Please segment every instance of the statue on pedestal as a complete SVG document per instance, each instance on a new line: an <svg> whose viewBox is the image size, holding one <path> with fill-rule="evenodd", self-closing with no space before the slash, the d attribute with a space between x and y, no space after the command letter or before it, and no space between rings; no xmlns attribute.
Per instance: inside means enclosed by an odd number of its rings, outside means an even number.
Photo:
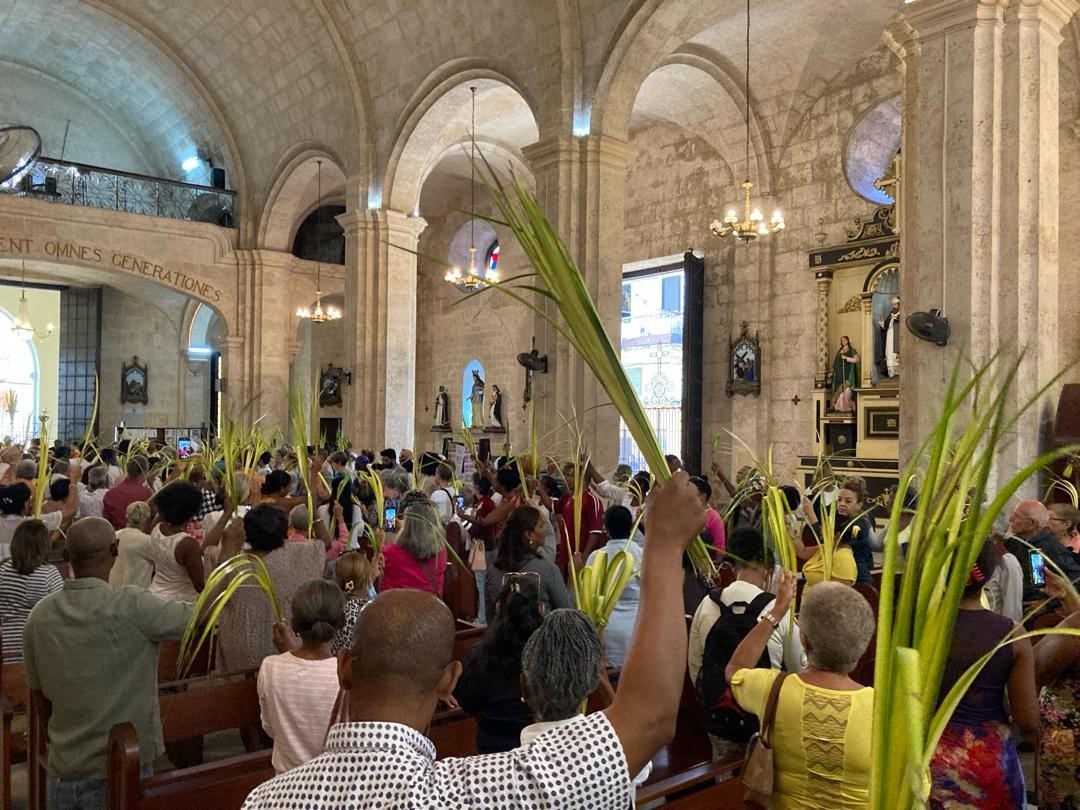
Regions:
<svg viewBox="0 0 1080 810"><path fill-rule="evenodd" d="M471 422L470 427L477 428L482 427L484 410L483 406L485 385L484 381L477 370L473 370L473 383L470 396L471 410Z"/></svg>
<svg viewBox="0 0 1080 810"><path fill-rule="evenodd" d="M492 388L493 393L489 407L488 419L488 423L485 429L490 432L502 432L505 428L503 421L503 399L501 390L497 385L493 385Z"/></svg>
<svg viewBox="0 0 1080 810"><path fill-rule="evenodd" d="M444 386L439 386L438 393L435 399L435 417L433 427L434 430L445 431L451 430L449 397Z"/></svg>
<svg viewBox="0 0 1080 810"><path fill-rule="evenodd" d="M834 410L838 412L851 412L855 410L854 403L854 390L859 386L859 356L856 350L851 346L849 336L841 336L841 345L835 356L832 371L832 389Z"/></svg>
<svg viewBox="0 0 1080 810"><path fill-rule="evenodd" d="M878 322L880 339L876 359L879 374L884 378L895 378L899 376L900 368L900 335L902 328L902 324L900 316L900 298L895 296L892 300L892 308L889 314Z"/></svg>

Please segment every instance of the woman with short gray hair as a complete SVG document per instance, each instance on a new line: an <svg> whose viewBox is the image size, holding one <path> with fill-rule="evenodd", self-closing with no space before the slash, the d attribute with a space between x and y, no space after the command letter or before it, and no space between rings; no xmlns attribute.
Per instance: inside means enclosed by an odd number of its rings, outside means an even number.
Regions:
<svg viewBox="0 0 1080 810"><path fill-rule="evenodd" d="M606 673L601 641L590 619L581 611L574 609L558 609L551 612L525 645L522 655L522 685L523 699L532 711L535 722L522 730L520 740L525 747L547 730L571 722L578 717L586 700L599 687L599 696L604 709L613 702L614 692ZM643 784L651 772L651 762L633 779L636 785Z"/></svg>
<svg viewBox="0 0 1080 810"><path fill-rule="evenodd" d="M789 609L795 593L795 576L784 572L777 587L776 601L735 649L725 673L735 699L743 709L762 719L774 689L779 690L769 742L774 752L775 786L772 798L774 808L830 807L845 810L869 806L869 795L874 691L850 679L875 630L875 615L864 597L849 586L834 582L823 582L804 594L798 619L802 642L807 654L807 666L799 673L788 674L756 667L772 634Z"/></svg>
<svg viewBox="0 0 1080 810"><path fill-rule="evenodd" d="M401 529L394 542L387 541L382 548L385 563L380 590L384 591L402 588L421 590L441 597L447 560L446 543L442 525L435 507L428 497L424 496L411 501L402 514Z"/></svg>

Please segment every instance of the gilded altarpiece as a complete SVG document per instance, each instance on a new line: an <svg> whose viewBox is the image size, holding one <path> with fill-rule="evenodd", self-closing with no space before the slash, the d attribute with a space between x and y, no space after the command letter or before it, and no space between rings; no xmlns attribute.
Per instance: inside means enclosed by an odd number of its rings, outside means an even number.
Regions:
<svg viewBox="0 0 1080 810"><path fill-rule="evenodd" d="M814 469L818 457L829 457L836 472L842 475L844 470L867 477L872 496L896 479L899 444L899 375L892 377L882 359L885 338L881 323L888 317L899 294L899 236L895 230L893 206L879 207L867 221L856 217L844 243L815 250L809 253L809 270L814 273L817 286L816 366L814 392L815 443L812 456L803 457L801 467L808 474ZM858 354L857 373L847 371L847 361L838 358L840 352L852 356L851 350ZM834 385L834 367L846 376ZM847 396L837 396L847 388Z"/></svg>

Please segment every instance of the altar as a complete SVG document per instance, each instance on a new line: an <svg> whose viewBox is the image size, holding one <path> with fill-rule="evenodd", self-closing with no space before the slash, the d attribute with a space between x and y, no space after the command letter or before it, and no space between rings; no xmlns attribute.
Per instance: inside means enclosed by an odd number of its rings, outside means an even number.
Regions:
<svg viewBox="0 0 1080 810"><path fill-rule="evenodd" d="M903 320L901 313L899 239L893 206L879 207L869 219L856 218L843 244L822 247L809 253L809 267L817 283L816 367L813 394L814 444L799 462L808 485L821 460L827 460L837 475L858 474L866 478L872 498L897 481L899 446L899 388L901 377L900 349Z"/></svg>

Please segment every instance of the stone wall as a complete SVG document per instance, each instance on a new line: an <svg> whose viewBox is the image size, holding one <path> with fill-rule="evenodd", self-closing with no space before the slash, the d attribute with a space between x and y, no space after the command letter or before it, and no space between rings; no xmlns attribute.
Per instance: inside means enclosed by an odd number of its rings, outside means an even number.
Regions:
<svg viewBox="0 0 1080 810"><path fill-rule="evenodd" d="M812 392L815 362L816 287L806 254L818 245L816 234L823 233L826 244L843 241L843 227L856 216L871 214L875 207L852 192L843 173L842 154L848 131L862 113L899 90L899 77L885 48L877 48L839 75L807 109L796 127L784 118L792 134L770 154L768 164L779 167L767 189L785 214L786 231L750 246L725 243L708 233L707 226L739 192L732 164L741 172L742 154L722 155L700 133L723 128L730 123L722 118L696 126L694 133L669 122L654 122L631 131L631 145L639 152L627 171L625 255L627 262L677 254L690 247L704 250L706 268L704 317L703 466L713 457L731 471L750 459L726 434L728 429L761 455L771 442L779 474L792 475L798 455L810 452L813 436ZM763 385L760 397L728 396L723 392L729 369L729 343L745 319L751 333L761 332ZM756 109L774 145L783 135L775 105L764 101ZM713 453L713 438L720 435L717 453Z"/></svg>

